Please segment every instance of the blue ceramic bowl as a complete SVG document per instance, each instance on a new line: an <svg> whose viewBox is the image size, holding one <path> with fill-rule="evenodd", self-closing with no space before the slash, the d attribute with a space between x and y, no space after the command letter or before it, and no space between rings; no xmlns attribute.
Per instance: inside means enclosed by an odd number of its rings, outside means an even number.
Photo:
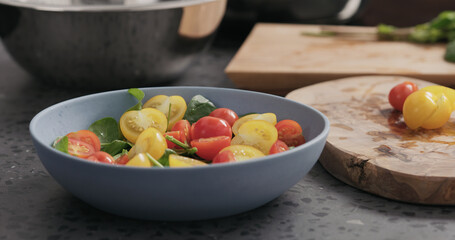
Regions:
<svg viewBox="0 0 455 240"><path fill-rule="evenodd" d="M59 152L51 147L51 143L59 136L63 136L69 132L88 128L91 123L101 118L110 116L119 119L124 111L135 104L136 100L125 90L111 91L72 99L52 106L38 113L30 122L30 130L38 155L47 170L60 185L77 197L94 207L113 214L139 219L183 221L214 218L232 215L256 208L276 198L303 178L317 161L325 144L329 129L329 121L323 114L311 107L277 96L242 90L201 87L158 87L141 89L146 93L145 100L157 94L180 95L188 101L195 95L200 94L211 100L218 107L226 107L235 110L239 115L252 112L274 112L281 119L288 118L298 121L302 126L307 143L286 152L248 161L204 166L191 168L143 168L111 165L84 160Z"/></svg>

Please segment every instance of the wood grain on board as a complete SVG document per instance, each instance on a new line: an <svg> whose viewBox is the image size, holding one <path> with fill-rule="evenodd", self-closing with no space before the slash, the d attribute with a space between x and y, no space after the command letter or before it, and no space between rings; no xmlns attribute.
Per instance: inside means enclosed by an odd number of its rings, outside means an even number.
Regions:
<svg viewBox="0 0 455 240"><path fill-rule="evenodd" d="M415 82L420 87L435 84L425 81L396 76L362 76L342 79L320 83L292 91L286 97L312 106L324 113L330 119L331 127L326 146L320 160L324 168L334 176L344 182L365 191L391 199L414 203L450 205L455 204L455 120L454 115L442 128L434 130L411 130L407 128L403 121L401 113L392 109L388 102L388 93L393 86L407 80Z"/></svg>
<svg viewBox="0 0 455 240"><path fill-rule="evenodd" d="M397 75L417 78L449 86L455 84L455 64L444 62L445 44L417 44L406 42L376 41L370 38L318 37L301 35L305 32L318 33L323 26L315 25L287 24L258 23L253 29L224 71L237 87L252 90L282 94L298 88L325 81L347 77L366 75ZM345 31L354 31L362 33L375 33L374 27L329 26Z"/></svg>

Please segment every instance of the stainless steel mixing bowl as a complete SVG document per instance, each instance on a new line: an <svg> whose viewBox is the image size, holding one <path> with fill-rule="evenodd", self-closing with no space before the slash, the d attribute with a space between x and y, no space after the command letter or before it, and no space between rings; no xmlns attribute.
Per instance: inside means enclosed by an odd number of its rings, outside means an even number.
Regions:
<svg viewBox="0 0 455 240"><path fill-rule="evenodd" d="M178 77L190 64L197 55L208 47L225 13L226 0L23 0L0 0L0 35L8 52L24 69L42 81L59 86L92 89L109 89L156 85L165 83Z"/></svg>

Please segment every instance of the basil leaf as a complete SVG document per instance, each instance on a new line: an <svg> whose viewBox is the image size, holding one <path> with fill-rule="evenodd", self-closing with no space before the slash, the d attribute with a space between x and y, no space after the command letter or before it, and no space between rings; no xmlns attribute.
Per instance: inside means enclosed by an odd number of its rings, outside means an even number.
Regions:
<svg viewBox="0 0 455 240"><path fill-rule="evenodd" d="M64 153L69 153L68 150L68 137L66 136L59 138L53 144L55 149Z"/></svg>
<svg viewBox="0 0 455 240"><path fill-rule="evenodd" d="M122 135L117 122L114 118L110 117L106 117L96 121L91 125L88 129L96 134L100 140L101 143L110 143L116 140L117 140L121 139Z"/></svg>
<svg viewBox="0 0 455 240"><path fill-rule="evenodd" d="M166 149L164 153L157 161L163 165L164 166L169 166L169 155L172 154L177 154L174 150L170 149Z"/></svg>
<svg viewBox="0 0 455 240"><path fill-rule="evenodd" d="M195 95L191 100L188 105L187 110L184 115L184 119L188 120L191 124L195 123L196 121L205 116L208 116L212 111L216 109L215 105L210 101L201 95Z"/></svg>
<svg viewBox="0 0 455 240"><path fill-rule="evenodd" d="M123 152L123 151L131 148L132 147L131 144L125 141L119 140L115 140L111 142L101 146L101 150L108 153L112 156L114 156L118 154Z"/></svg>
<svg viewBox="0 0 455 240"><path fill-rule="evenodd" d="M141 110L142 108L142 101L145 95L143 91L137 88L131 88L128 90L128 94L129 93L133 96L138 100L138 103L132 107L127 110L127 111L136 110Z"/></svg>

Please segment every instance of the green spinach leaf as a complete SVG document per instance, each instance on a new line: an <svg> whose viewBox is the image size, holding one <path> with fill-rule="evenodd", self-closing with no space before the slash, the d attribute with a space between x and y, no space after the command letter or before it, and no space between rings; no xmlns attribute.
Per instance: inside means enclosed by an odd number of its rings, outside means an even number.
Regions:
<svg viewBox="0 0 455 240"><path fill-rule="evenodd" d="M113 155L113 158L116 160L123 156L123 155L128 154L128 150L124 149L119 153L118 153L115 155Z"/></svg>
<svg viewBox="0 0 455 240"><path fill-rule="evenodd" d="M184 119L186 119L192 124L194 123L201 118L205 116L208 116L212 111L216 109L216 106L210 101L206 98L201 95L195 95L191 100L188 105L187 110L184 115Z"/></svg>
<svg viewBox="0 0 455 240"><path fill-rule="evenodd" d="M115 140L111 142L106 144L102 144L101 149L103 151L108 153L112 156L114 156L120 153L123 153L124 150L127 150L131 148L133 146L128 142L120 140Z"/></svg>
<svg viewBox="0 0 455 240"><path fill-rule="evenodd" d="M68 150L68 137L66 136L59 138L53 144L55 149L64 153L69 153Z"/></svg>
<svg viewBox="0 0 455 240"><path fill-rule="evenodd" d="M106 143L110 143L116 140L122 139L122 135L117 122L114 118L110 117L106 117L96 121L91 125L88 129L96 134L100 140L101 144Z"/></svg>
<svg viewBox="0 0 455 240"><path fill-rule="evenodd" d="M138 100L138 103L132 107L127 110L127 111L136 110L141 110L142 108L142 101L145 95L143 91L137 88L131 88L128 90L128 94L129 93L133 96Z"/></svg>
<svg viewBox="0 0 455 240"><path fill-rule="evenodd" d="M172 154L177 154L174 150L170 149L166 149L164 153L157 161L163 165L164 166L169 166L169 155Z"/></svg>

